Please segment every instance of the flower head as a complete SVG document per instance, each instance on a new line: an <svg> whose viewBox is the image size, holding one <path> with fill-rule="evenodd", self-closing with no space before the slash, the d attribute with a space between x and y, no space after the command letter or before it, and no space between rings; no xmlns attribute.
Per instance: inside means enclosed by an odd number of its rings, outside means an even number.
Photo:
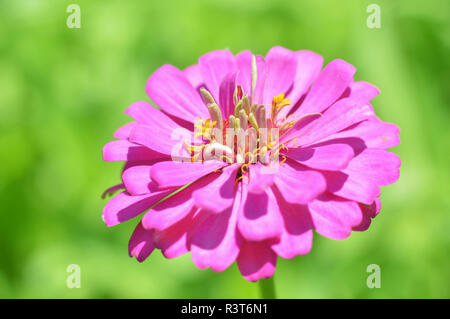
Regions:
<svg viewBox="0 0 450 319"><path fill-rule="evenodd" d="M125 112L134 120L114 133L115 140L105 145L103 155L105 161L125 161L121 184L111 188L112 193L122 189L104 208L103 215L107 225L112 226L144 213L129 241L129 254L141 261L145 260L155 248L161 250L165 257L172 258L191 252L193 262L197 267L223 271L236 261L244 278L253 281L273 276L278 256L289 259L310 252L314 231L323 236L338 240L347 238L353 230L364 231L380 210L380 187L395 182L399 176L400 158L385 149L399 144L398 128L377 118L369 102L380 92L373 85L352 79L356 69L344 60L334 60L322 69L323 57L309 51L291 51L281 47L273 47L264 58L245 51L235 56L228 51L213 51L199 58L199 63L182 71L170 65L164 65L151 76L146 87L147 94L160 110L143 101L132 104Z"/></svg>

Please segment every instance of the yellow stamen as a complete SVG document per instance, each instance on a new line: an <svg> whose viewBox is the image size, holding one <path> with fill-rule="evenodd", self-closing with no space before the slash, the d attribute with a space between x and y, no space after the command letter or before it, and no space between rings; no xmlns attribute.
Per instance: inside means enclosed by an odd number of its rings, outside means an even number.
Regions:
<svg viewBox="0 0 450 319"><path fill-rule="evenodd" d="M281 95L275 96L273 97L272 104L271 117L274 122L280 110L289 105L291 105L290 100L286 98L284 98L284 93L279 94Z"/></svg>

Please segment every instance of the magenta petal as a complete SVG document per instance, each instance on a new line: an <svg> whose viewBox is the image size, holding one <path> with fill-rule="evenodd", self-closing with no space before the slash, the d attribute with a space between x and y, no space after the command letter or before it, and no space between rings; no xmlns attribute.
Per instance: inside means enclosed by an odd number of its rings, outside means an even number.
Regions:
<svg viewBox="0 0 450 319"><path fill-rule="evenodd" d="M373 85L367 82L361 81L355 81L357 82L352 82L349 87L350 91L349 99L350 98L356 100L363 101L367 103L370 101L380 93L379 89L377 88Z"/></svg>
<svg viewBox="0 0 450 319"><path fill-rule="evenodd" d="M311 168L323 170L340 170L346 168L349 162L354 156L353 148L346 144L332 144L323 146L314 145L303 148L294 148L285 153L288 157L302 164Z"/></svg>
<svg viewBox="0 0 450 319"><path fill-rule="evenodd" d="M103 161L139 161L157 159L164 159L168 156L158 152L151 150L146 147L130 142L126 140L116 140L108 143L104 146L103 151Z"/></svg>
<svg viewBox="0 0 450 319"><path fill-rule="evenodd" d="M233 203L235 197L236 183L235 183L237 171L240 167L238 165L234 165L228 168L224 168L222 173L214 180L204 187L198 189L193 192L193 198L196 206L215 213L221 212L229 208Z"/></svg>
<svg viewBox="0 0 450 319"><path fill-rule="evenodd" d="M280 138L280 143L287 143L290 141L294 141L288 145L298 144L297 140L299 136L301 136L310 131L311 127L314 127L315 123L323 116L318 113L310 113L312 114L307 114L303 116L295 122L293 126L284 133Z"/></svg>
<svg viewBox="0 0 450 319"><path fill-rule="evenodd" d="M127 163L124 168L122 175L122 179L126 189L132 195L139 195L146 194L152 192L157 191L158 187L150 178L151 164L145 164L139 165Z"/></svg>
<svg viewBox="0 0 450 319"><path fill-rule="evenodd" d="M368 229L371 223L371 221L379 212L381 207L379 198L378 198L371 204L373 205L366 205L360 204L361 212L362 210L363 217L362 221L357 225L352 227L352 230L357 231L364 231Z"/></svg>
<svg viewBox="0 0 450 319"><path fill-rule="evenodd" d="M161 125L165 127L163 128L175 129L179 126L174 122L161 111L157 109L148 103L144 101L137 101L128 107L124 113L128 115L134 119L134 120L140 124L153 125Z"/></svg>
<svg viewBox="0 0 450 319"><path fill-rule="evenodd" d="M238 65L239 70L237 82L243 87L244 93L250 97L251 93L251 89L252 73L251 69L252 65L252 58L253 54L249 51L243 51L236 56L236 60ZM254 95L252 98L252 103L261 103L265 80L266 80L266 65L265 61L263 57L255 54L256 65L257 69L257 78Z"/></svg>
<svg viewBox="0 0 450 319"><path fill-rule="evenodd" d="M188 67L183 71L183 72L186 77L195 89L201 87L204 83L204 81L201 75L200 68L198 65L192 65Z"/></svg>
<svg viewBox="0 0 450 319"><path fill-rule="evenodd" d="M380 195L380 189L377 184L363 176L359 176L358 174L353 174L349 175L343 172L337 171L323 171L322 173L325 177L327 181L327 191L341 197L363 203L369 205Z"/></svg>
<svg viewBox="0 0 450 319"><path fill-rule="evenodd" d="M198 62L199 62L200 71L203 78L205 84L207 88L213 96L216 101L219 101L219 89L223 79L226 75L236 71L237 69L236 61L234 55L230 51L224 50L216 50L208 53L200 57Z"/></svg>
<svg viewBox="0 0 450 319"><path fill-rule="evenodd" d="M166 229L175 224L184 218L194 210L194 203L191 198L191 194L188 190L183 190L163 201L157 205L151 210L145 214L142 220L143 226L147 229L153 229L162 230Z"/></svg>
<svg viewBox="0 0 450 319"><path fill-rule="evenodd" d="M132 131L137 123L135 122L130 122L132 123L128 123L116 130L114 134L113 135L114 138L120 139L124 139L124 140L128 139Z"/></svg>
<svg viewBox="0 0 450 319"><path fill-rule="evenodd" d="M258 163L250 166L249 169L249 182L247 188L249 192L256 193L261 193L265 192L266 188L271 186L274 183L275 173L267 167Z"/></svg>
<svg viewBox="0 0 450 319"><path fill-rule="evenodd" d="M205 268L209 267L216 271L222 271L228 268L235 260L239 253L239 248L241 244L241 237L236 231L238 217L242 208L241 201L241 191L236 192L236 199L233 206L229 208L221 214L210 214L208 218L197 228L196 232L191 241L191 248L192 258L196 266L200 268Z"/></svg>
<svg viewBox="0 0 450 319"><path fill-rule="evenodd" d="M254 241L260 241L279 236L282 231L282 220L281 213L273 193L269 188L263 193L254 193L248 192L245 198L243 209L241 216L239 217L238 226L240 232L247 240Z"/></svg>
<svg viewBox="0 0 450 319"><path fill-rule="evenodd" d="M130 137L130 141L139 144L143 145L151 149L170 156L175 160L190 159L190 155L184 147L184 142L187 140L190 144L193 134L184 128L179 127L175 130L167 130L157 125L143 125L139 124L132 130Z"/></svg>
<svg viewBox="0 0 450 319"><path fill-rule="evenodd" d="M181 256L189 251L189 237L195 230L197 224L202 221L197 220L196 213L198 210L194 209L175 223L163 230L154 230L154 243L156 248L160 249L166 258L175 258Z"/></svg>
<svg viewBox="0 0 450 319"><path fill-rule="evenodd" d="M293 85L296 73L297 63L297 56L293 51L277 46L270 49L265 58L267 72L262 103L270 107L273 97L285 92L285 96Z"/></svg>
<svg viewBox="0 0 450 319"><path fill-rule="evenodd" d="M151 76L146 85L146 91L151 100L163 110L167 113L190 122L194 122L196 116L203 118L209 118L208 111L201 98L201 97L183 73L183 72L171 65L163 65Z"/></svg>
<svg viewBox="0 0 450 319"><path fill-rule="evenodd" d="M153 243L153 230L147 230L143 228L140 222L135 229L129 241L128 249L130 257L135 257L139 262L143 262L153 251L155 247Z"/></svg>
<svg viewBox="0 0 450 319"><path fill-rule="evenodd" d="M362 179L367 179L380 186L388 185L393 183L398 180L400 174L399 170L401 163L400 158L394 153L386 150L372 149L366 149L351 161L348 166L343 172L355 178Z"/></svg>
<svg viewBox="0 0 450 319"><path fill-rule="evenodd" d="M135 217L148 209L170 193L172 191L161 191L150 194L136 196L132 196L125 192L120 193L111 199L105 206L103 210L103 219L108 227L113 226Z"/></svg>
<svg viewBox="0 0 450 319"><path fill-rule="evenodd" d="M147 229L153 228L159 230L167 229L184 218L193 211L197 210L194 204L194 201L192 197L192 192L207 185L216 177L213 173L204 177L173 195L161 202L144 215L142 220L143 226ZM152 168L152 173L154 170L154 165Z"/></svg>
<svg viewBox="0 0 450 319"><path fill-rule="evenodd" d="M325 141L338 138L357 137L363 140L366 147L369 148L385 149L393 147L399 144L400 140L398 135L400 131L396 125L390 123L378 121L364 121L356 126L351 128L332 135L323 140ZM358 149L361 151L363 149Z"/></svg>
<svg viewBox="0 0 450 319"><path fill-rule="evenodd" d="M352 82L353 76L356 71L355 67L342 60L338 59L330 62L322 71L317 78L299 109L294 113L297 117L309 113L321 112L338 100L338 98L342 95L344 91Z"/></svg>
<svg viewBox="0 0 450 319"><path fill-rule="evenodd" d="M274 273L276 265L277 257L276 253L270 248L270 242L254 242L246 241L242 243L239 255L237 259L237 263L240 271L244 278L249 281L255 282L261 279L264 279L272 277Z"/></svg>
<svg viewBox="0 0 450 319"><path fill-rule="evenodd" d="M228 119L231 114L234 114L235 104L234 106L233 95L235 90L236 84L236 78L237 72L233 72L226 75L223 79L220 85L219 92L219 105L223 115L224 119Z"/></svg>
<svg viewBox="0 0 450 319"><path fill-rule="evenodd" d="M301 205L293 205L286 202L278 191L274 189L282 214L284 223L284 227L279 242L272 245L272 249L282 258L289 259L299 255L306 255L311 249L313 240L312 221L309 212L305 206Z"/></svg>
<svg viewBox="0 0 450 319"><path fill-rule="evenodd" d="M103 192L101 198L104 199L108 196L110 196L117 192L119 190L124 189L124 185L122 184L118 184L111 187L110 187Z"/></svg>
<svg viewBox="0 0 450 319"><path fill-rule="evenodd" d="M306 169L299 164L292 161L290 161L280 165L280 170L275 179L275 183L285 199L290 203L305 204L309 202L326 190L326 181L322 174L316 171Z"/></svg>
<svg viewBox="0 0 450 319"><path fill-rule="evenodd" d="M289 111L300 99L308 90L311 85L317 78L320 72L323 65L323 57L313 52L306 50L296 51L297 62L297 66L294 84L292 89L287 97L289 98L291 103L291 107L286 107L281 110L279 114L281 116L287 115Z"/></svg>
<svg viewBox="0 0 450 319"><path fill-rule="evenodd" d="M306 130L303 131L299 138L299 145L306 145L314 143L346 128L352 125L367 119L373 116L373 111L370 105L361 103L357 101L349 99L342 99L335 103L328 109L326 111L320 119L316 120L313 124L308 126Z"/></svg>
<svg viewBox="0 0 450 319"><path fill-rule="evenodd" d="M352 226L358 225L362 220L362 213L358 204L353 201L348 201L335 197L323 195L308 205L315 230L321 235L332 239L339 240L345 239L351 234Z"/></svg>
<svg viewBox="0 0 450 319"><path fill-rule="evenodd" d="M153 165L151 172L151 177L160 187L177 186L182 186L192 182L229 164L219 161L191 162L182 162L164 161Z"/></svg>

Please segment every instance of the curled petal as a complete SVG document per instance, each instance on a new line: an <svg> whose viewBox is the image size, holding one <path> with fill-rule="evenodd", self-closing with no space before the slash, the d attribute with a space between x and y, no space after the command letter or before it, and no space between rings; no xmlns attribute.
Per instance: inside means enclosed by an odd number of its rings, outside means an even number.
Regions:
<svg viewBox="0 0 450 319"><path fill-rule="evenodd" d="M129 253L129 257L135 257L139 262L143 262L153 251L155 247L153 243L153 230L145 230L140 222L135 229L129 241L129 247L128 245Z"/></svg>
<svg viewBox="0 0 450 319"><path fill-rule="evenodd" d="M272 277L274 273L276 265L277 257L276 253L272 250L270 241L256 242L244 241L242 244L239 255L237 259L237 263L242 276L247 280L254 282L258 281L258 280Z"/></svg>
<svg viewBox="0 0 450 319"><path fill-rule="evenodd" d="M350 201L327 195L322 195L308 205L315 230L320 234L331 239L340 240L347 238L351 234L352 228L362 222L362 213L360 207L356 202Z"/></svg>

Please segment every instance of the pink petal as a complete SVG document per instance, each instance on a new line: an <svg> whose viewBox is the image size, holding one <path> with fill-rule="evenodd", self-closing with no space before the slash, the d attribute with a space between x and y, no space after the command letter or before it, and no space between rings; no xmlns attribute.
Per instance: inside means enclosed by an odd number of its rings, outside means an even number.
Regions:
<svg viewBox="0 0 450 319"><path fill-rule="evenodd" d="M131 105L126 109L124 113L128 115L134 119L134 120L140 124L153 125L164 125L164 128L168 126L172 129L179 127L161 111L144 101L137 101ZM173 124L170 126L167 124Z"/></svg>
<svg viewBox="0 0 450 319"><path fill-rule="evenodd" d="M313 143L329 136L352 125L367 119L373 115L373 111L369 104L361 104L360 102L349 99L342 99L334 104L324 113L322 117L306 128L299 137L298 142L299 145L305 145Z"/></svg>
<svg viewBox="0 0 450 319"><path fill-rule="evenodd" d="M243 210L238 222L238 227L240 232L247 240L254 241L260 241L279 236L282 231L282 223L283 223L280 211L275 199L273 192L268 188L265 193L253 193L249 192L243 197L244 203Z"/></svg>
<svg viewBox="0 0 450 319"><path fill-rule="evenodd" d="M143 125L139 124L132 130L130 137L130 141L139 144L143 145L153 150L163 154L170 155L175 160L190 159L190 155L184 147L184 143L187 139L188 145L191 141L192 133L184 128L179 127L175 130L167 130L163 127L160 127L156 125Z"/></svg>
<svg viewBox="0 0 450 319"><path fill-rule="evenodd" d="M228 119L231 114L234 114L235 104L234 106L233 95L235 90L236 84L236 78L237 72L233 72L226 75L223 79L220 85L219 92L219 105L224 119Z"/></svg>
<svg viewBox="0 0 450 319"><path fill-rule="evenodd" d="M396 125L389 123L385 122L371 121L364 121L356 126L346 130L339 132L328 137L323 141L333 139L351 137L356 137L362 139L364 142L364 147L357 149L360 151L367 147L368 148L372 148L385 149L393 147L400 143L399 137L398 135L400 131Z"/></svg>
<svg viewBox="0 0 450 319"><path fill-rule="evenodd" d="M321 114L317 113L313 113L311 114L307 114L303 116L295 122L293 126L284 133L280 138L280 143L287 143L292 140L294 145L294 142L297 146L299 142L295 143L299 136L305 135L305 132L309 132L310 130L322 116Z"/></svg>
<svg viewBox="0 0 450 319"><path fill-rule="evenodd" d="M201 75L200 69L198 65L194 65L187 67L183 72L186 77L192 85L194 88L198 88L202 86L204 81Z"/></svg>
<svg viewBox="0 0 450 319"><path fill-rule="evenodd" d="M247 188L249 192L256 193L264 193L266 189L272 185L274 181L275 175L269 168L259 163L249 166L249 182Z"/></svg>
<svg viewBox="0 0 450 319"><path fill-rule="evenodd" d="M166 190L149 194L136 196L132 196L125 192L120 193L111 199L105 206L103 210L103 217L105 224L109 227L113 226L133 218L147 210L163 198L168 195L174 190L168 191Z"/></svg>
<svg viewBox="0 0 450 319"><path fill-rule="evenodd" d="M356 71L355 67L345 61L338 59L330 62L322 71L317 78L299 109L294 113L297 117L309 113L321 112L334 103L335 103L352 81L353 76Z"/></svg>
<svg viewBox="0 0 450 319"><path fill-rule="evenodd" d="M150 179L151 164L137 164L130 162L125 165L122 175L122 179L126 189L132 195L140 195L149 193L154 192L158 190L158 186Z"/></svg>
<svg viewBox="0 0 450 319"><path fill-rule="evenodd" d="M239 190L236 195L233 207L229 207L227 210L220 214L210 214L206 220L198 227L192 239L191 246L192 259L196 266L200 268L205 268L209 267L214 270L219 272L228 268L236 259L239 253L239 248L241 244L241 240L240 236L236 231L238 217L242 208L241 201L241 191Z"/></svg>
<svg viewBox="0 0 450 319"><path fill-rule="evenodd" d="M287 97L290 99L291 105L282 109L279 114L281 116L287 115L289 111L300 99L308 90L311 85L317 78L323 65L323 57L311 51L306 50L303 50L295 52L297 59L297 66L295 79L294 84L292 89Z"/></svg>
<svg viewBox="0 0 450 319"><path fill-rule="evenodd" d="M315 230L321 235L332 239L339 240L347 238L351 233L351 227L359 224L362 220L362 213L358 204L354 202L327 195L322 195L308 205Z"/></svg>
<svg viewBox="0 0 450 319"><path fill-rule="evenodd" d="M124 189L124 185L122 184L117 184L119 185L115 185L111 187L110 187L103 192L101 196L102 199L104 199L108 196L112 196L113 194L119 190Z"/></svg>
<svg viewBox="0 0 450 319"><path fill-rule="evenodd" d="M269 278L273 276L276 266L277 256L270 246L270 242L256 242L244 241L241 246L239 255L237 259L237 263L240 271L244 278L249 281L255 282L261 279Z"/></svg>
<svg viewBox="0 0 450 319"><path fill-rule="evenodd" d="M152 166L151 177L160 187L177 186L182 186L192 182L229 164L219 161L214 161L199 162L178 162L168 161L160 162Z"/></svg>
<svg viewBox="0 0 450 319"><path fill-rule="evenodd" d="M380 195L380 189L375 183L361 175L353 173L350 175L344 172L332 171L323 171L322 173L327 181L327 191L341 197L363 203L369 205Z"/></svg>
<svg viewBox="0 0 450 319"><path fill-rule="evenodd" d="M143 228L140 222L135 229L129 241L128 249L130 257L135 257L139 262L143 262L153 251L155 247L153 243L153 230L147 230Z"/></svg>
<svg viewBox="0 0 450 319"><path fill-rule="evenodd" d="M316 171L306 169L296 162L290 161L286 161L285 163L281 164L279 168L280 170L275 179L275 183L285 199L290 203L305 204L309 202L326 190L326 181L322 174Z"/></svg>
<svg viewBox="0 0 450 319"><path fill-rule="evenodd" d="M214 180L204 187L198 189L193 192L193 198L196 206L215 213L221 212L229 208L233 203L235 195L236 185L235 181L237 172L240 166L234 165L230 167L224 168L222 173Z"/></svg>
<svg viewBox="0 0 450 319"><path fill-rule="evenodd" d="M194 204L194 201L191 194L197 189L201 188L210 183L216 176L212 174L204 177L173 195L161 202L144 215L142 219L143 226L147 229L153 228L159 230L163 230L168 228L175 224L197 209ZM152 173L154 170L154 165L152 168Z"/></svg>
<svg viewBox="0 0 450 319"><path fill-rule="evenodd" d="M323 170L340 170L345 168L354 156L353 150L351 146L344 144L317 145L317 144L309 147L288 149L290 150L285 153L288 157L298 162L311 168Z"/></svg>
<svg viewBox="0 0 450 319"><path fill-rule="evenodd" d="M157 159L164 159L168 156L158 152L151 150L146 147L124 140L116 140L108 143L104 146L103 151L103 161L139 161Z"/></svg>
<svg viewBox="0 0 450 319"><path fill-rule="evenodd" d="M183 73L183 72L171 65L162 65L149 79L146 86L146 91L151 100L163 110L169 114L193 123L197 115L202 118L209 118L208 111L201 98L201 97Z"/></svg>
<svg viewBox="0 0 450 319"><path fill-rule="evenodd" d="M297 56L293 51L277 46L270 49L265 58L267 74L264 87L263 102L266 106L270 106L274 96L277 96L283 93L287 94L289 90L292 86L295 78L297 65ZM270 107L266 108L270 110Z"/></svg>
<svg viewBox="0 0 450 319"><path fill-rule="evenodd" d="M237 69L236 61L234 55L230 51L224 50L218 50L207 53L199 58L199 68L205 84L207 88L213 96L216 101L219 101L219 89L223 79L226 75L236 71Z"/></svg>
<svg viewBox="0 0 450 319"><path fill-rule="evenodd" d="M306 207L302 205L292 205L285 201L278 190L274 190L279 205L282 212L284 227L278 243L272 245L272 249L282 258L289 259L299 255L305 255L311 250L313 238L312 223L309 213Z"/></svg>
<svg viewBox="0 0 450 319"><path fill-rule="evenodd" d="M238 83L243 87L244 93L251 97L251 79L252 70L251 72L252 58L253 54L249 51L243 51L236 56L236 60L238 65L239 70L238 77ZM257 78L254 95L252 98L252 103L261 103L265 80L266 80L266 66L263 56L255 55L256 64L257 68Z"/></svg>
<svg viewBox="0 0 450 319"><path fill-rule="evenodd" d="M388 185L393 183L398 180L400 174L399 170L401 163L400 158L394 153L386 150L372 149L366 149L351 161L348 166L343 172L356 178L363 179L368 179L380 186Z"/></svg>
<svg viewBox="0 0 450 319"><path fill-rule="evenodd" d="M367 82L361 81L355 81L350 84L349 89L350 89L350 93L349 97L353 99L368 102L370 101L380 93L379 89L377 88L373 85Z"/></svg>
<svg viewBox="0 0 450 319"><path fill-rule="evenodd" d="M357 231L364 231L368 229L371 223L371 219L375 217L379 212L381 207L379 198L378 198L371 204L373 205L366 205L360 204L361 212L362 210L363 217L362 221L357 225L352 227L352 230Z"/></svg>
<svg viewBox="0 0 450 319"><path fill-rule="evenodd" d="M137 123L135 122L130 122L132 123L128 123L116 130L114 134L113 135L114 138L121 139L128 139L131 133L131 132Z"/></svg>
<svg viewBox="0 0 450 319"><path fill-rule="evenodd" d="M190 192L183 190L165 200L160 203L147 213L144 216L142 220L143 226L147 229L152 229L163 230L168 228L175 224L184 218L194 210L194 203L190 196Z"/></svg>
<svg viewBox="0 0 450 319"><path fill-rule="evenodd" d="M154 230L154 241L155 247L161 250L163 254L166 258L175 258L181 256L189 251L189 238L195 229L198 222L202 222L197 220L196 213L198 210L194 209L177 222L163 230Z"/></svg>

